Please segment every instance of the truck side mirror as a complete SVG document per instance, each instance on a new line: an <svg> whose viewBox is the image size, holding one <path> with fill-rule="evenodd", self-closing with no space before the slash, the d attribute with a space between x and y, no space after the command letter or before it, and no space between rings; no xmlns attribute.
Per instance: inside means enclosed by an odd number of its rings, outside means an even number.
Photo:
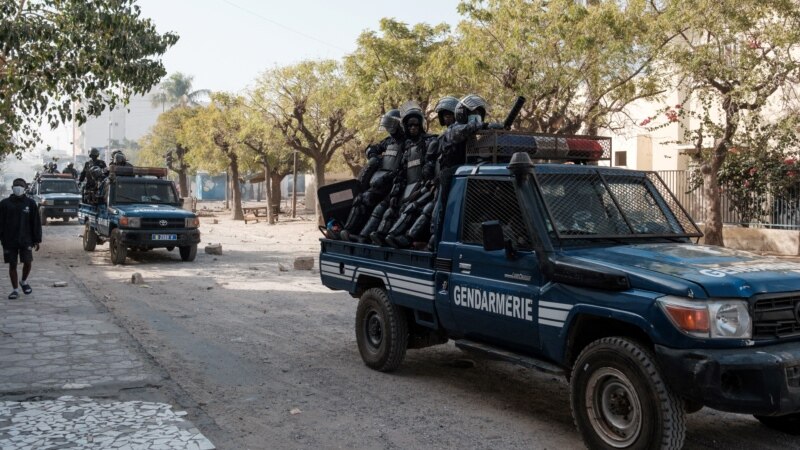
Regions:
<svg viewBox="0 0 800 450"><path fill-rule="evenodd" d="M502 224L497 220L483 222L481 225L483 237L483 247L485 251L494 251L504 249L505 245Z"/></svg>
<svg viewBox="0 0 800 450"><path fill-rule="evenodd" d="M503 233L503 228L501 222L497 220L483 222L481 225L483 234L483 247L485 251L494 251L504 249L506 258L513 259L516 257L516 249L511 239L506 240Z"/></svg>

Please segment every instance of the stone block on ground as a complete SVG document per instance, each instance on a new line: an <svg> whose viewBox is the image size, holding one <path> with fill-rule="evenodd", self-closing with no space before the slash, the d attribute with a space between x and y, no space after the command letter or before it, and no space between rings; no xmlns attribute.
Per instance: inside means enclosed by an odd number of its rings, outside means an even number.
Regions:
<svg viewBox="0 0 800 450"><path fill-rule="evenodd" d="M53 287L65 287L68 285L67 282L63 281L57 281L53 283Z"/></svg>
<svg viewBox="0 0 800 450"><path fill-rule="evenodd" d="M294 263L294 270L312 270L314 266L314 258L309 256L299 257L295 258Z"/></svg>
<svg viewBox="0 0 800 450"><path fill-rule="evenodd" d="M220 244L207 244L205 248L205 253L207 254L218 255L222 255L222 245Z"/></svg>
<svg viewBox="0 0 800 450"><path fill-rule="evenodd" d="M144 284L144 280L141 274L137 272L132 274L131 279L131 284Z"/></svg>

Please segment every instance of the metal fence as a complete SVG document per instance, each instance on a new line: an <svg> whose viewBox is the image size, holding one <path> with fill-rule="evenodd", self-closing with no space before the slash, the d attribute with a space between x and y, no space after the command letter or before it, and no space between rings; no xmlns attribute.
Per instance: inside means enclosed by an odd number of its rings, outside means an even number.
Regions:
<svg viewBox="0 0 800 450"><path fill-rule="evenodd" d="M800 189L796 186L778 196L770 194L759 196L754 195L750 200L752 205L751 211L762 210L763 214L746 214L755 217L746 218L731 208L732 202L724 195L724 188L721 197L722 220L724 224L739 225L751 227L785 229L800 229ZM706 219L706 200L702 194L702 186L693 189L691 171L670 170L657 172L676 197L697 223L704 223Z"/></svg>

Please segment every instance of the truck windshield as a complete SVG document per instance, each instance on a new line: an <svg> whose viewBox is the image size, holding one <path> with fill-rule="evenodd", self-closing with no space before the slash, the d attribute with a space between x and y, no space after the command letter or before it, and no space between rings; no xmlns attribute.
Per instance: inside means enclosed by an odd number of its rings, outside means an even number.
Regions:
<svg viewBox="0 0 800 450"><path fill-rule="evenodd" d="M171 182L134 182L118 181L115 190L114 204L128 204L135 203L158 204L178 204L177 197Z"/></svg>
<svg viewBox="0 0 800 450"><path fill-rule="evenodd" d="M536 168L536 180L546 206L550 228L560 239L573 239L645 237L695 237L703 235L658 176L654 173L613 169L577 168L545 166Z"/></svg>
<svg viewBox="0 0 800 450"><path fill-rule="evenodd" d="M71 180L46 180L41 182L40 187L40 194L61 193L79 194L77 185L75 181Z"/></svg>

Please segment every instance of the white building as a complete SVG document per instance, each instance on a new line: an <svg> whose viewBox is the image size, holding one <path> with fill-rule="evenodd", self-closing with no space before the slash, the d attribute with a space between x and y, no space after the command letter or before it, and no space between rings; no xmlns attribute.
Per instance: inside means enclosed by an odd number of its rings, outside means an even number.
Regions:
<svg viewBox="0 0 800 450"><path fill-rule="evenodd" d="M74 155L86 155L92 147L106 148L111 140L119 142L123 140L137 141L148 132L156 122L159 115L171 105L152 105L152 92L142 96L132 96L128 105L120 106L111 111L106 110L98 117L89 118L86 123L74 129L73 146Z"/></svg>

